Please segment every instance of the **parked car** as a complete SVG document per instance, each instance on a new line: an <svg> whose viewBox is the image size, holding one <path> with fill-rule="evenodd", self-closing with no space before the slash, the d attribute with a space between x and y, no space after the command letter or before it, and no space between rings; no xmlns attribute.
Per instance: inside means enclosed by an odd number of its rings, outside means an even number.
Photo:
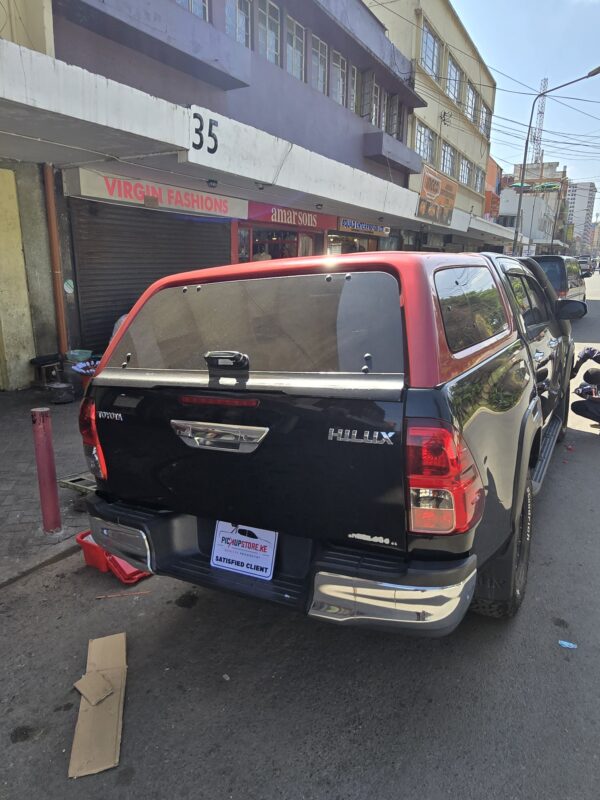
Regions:
<svg viewBox="0 0 600 800"><path fill-rule="evenodd" d="M586 293L585 278L590 277L592 273L588 270L583 271L577 259L571 256L553 255L534 256L535 261L543 268L559 298L565 298L586 301Z"/></svg>
<svg viewBox="0 0 600 800"><path fill-rule="evenodd" d="M586 305L559 299L518 259L494 255L460 255L375 252L277 261L202 270L168 277L148 288L110 344L82 405L80 421L85 451L98 485L88 501L92 536L99 545L138 567L203 586L270 600L338 624L384 625L426 635L443 635L454 630L470 607L486 616L509 617L517 612L526 587L534 495L541 487L555 443L566 428L573 344L563 321L583 316Z"/></svg>

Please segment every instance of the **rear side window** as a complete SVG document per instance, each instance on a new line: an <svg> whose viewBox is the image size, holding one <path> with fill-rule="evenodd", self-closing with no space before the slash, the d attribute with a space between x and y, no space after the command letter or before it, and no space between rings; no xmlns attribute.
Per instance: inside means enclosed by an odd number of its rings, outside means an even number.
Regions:
<svg viewBox="0 0 600 800"><path fill-rule="evenodd" d="M579 262L572 258L566 260L567 269L568 287L573 288L578 286L582 283L581 270Z"/></svg>
<svg viewBox="0 0 600 800"><path fill-rule="evenodd" d="M538 262L544 271L556 292L563 291L566 287L566 274L565 265L562 259L558 258L546 258L542 259L539 259Z"/></svg>
<svg viewBox="0 0 600 800"><path fill-rule="evenodd" d="M509 328L503 303L497 286L490 271L485 267L461 267L441 270L435 273L435 284L439 300L448 346L452 352L457 352L478 344L501 333Z"/></svg>
<svg viewBox="0 0 600 800"><path fill-rule="evenodd" d="M160 370L207 371L204 354L209 351L237 350L249 356L250 372L361 372L365 366L373 373L403 373L403 344L399 284L395 278L384 272L354 272L349 274L307 275L228 281L163 289L149 299L136 316L115 349L107 366Z"/></svg>

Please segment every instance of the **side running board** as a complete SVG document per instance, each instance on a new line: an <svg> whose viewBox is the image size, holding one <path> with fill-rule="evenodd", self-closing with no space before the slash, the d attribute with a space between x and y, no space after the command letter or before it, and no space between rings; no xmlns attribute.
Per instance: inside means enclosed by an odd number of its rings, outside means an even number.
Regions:
<svg viewBox="0 0 600 800"><path fill-rule="evenodd" d="M562 420L555 415L548 424L544 433L542 440L540 456L532 477L532 482L533 494L536 495L540 490L551 460L552 455L562 426Z"/></svg>

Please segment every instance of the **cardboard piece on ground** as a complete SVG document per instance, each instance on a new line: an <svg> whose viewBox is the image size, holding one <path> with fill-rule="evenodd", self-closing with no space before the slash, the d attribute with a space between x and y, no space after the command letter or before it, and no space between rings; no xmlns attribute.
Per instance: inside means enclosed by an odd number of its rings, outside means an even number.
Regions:
<svg viewBox="0 0 600 800"><path fill-rule="evenodd" d="M85 697L81 697L79 713L72 748L68 775L73 778L94 774L116 766L119 762L123 711L127 668L126 661L126 641L125 632L115 635L89 641L87 664L87 673L100 672L111 684L113 692L97 705L91 705Z"/></svg>
<svg viewBox="0 0 600 800"><path fill-rule="evenodd" d="M113 687L109 680L99 671L88 672L78 681L73 685L89 703L93 707L113 693Z"/></svg>

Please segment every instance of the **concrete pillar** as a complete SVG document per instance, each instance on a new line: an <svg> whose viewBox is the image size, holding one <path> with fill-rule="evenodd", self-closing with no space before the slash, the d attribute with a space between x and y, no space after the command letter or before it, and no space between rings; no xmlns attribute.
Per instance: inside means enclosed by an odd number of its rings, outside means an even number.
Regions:
<svg viewBox="0 0 600 800"><path fill-rule="evenodd" d="M15 175L12 170L0 169L0 390L24 388L30 384L32 377L32 369L28 361L35 355L35 351L24 258Z"/></svg>

